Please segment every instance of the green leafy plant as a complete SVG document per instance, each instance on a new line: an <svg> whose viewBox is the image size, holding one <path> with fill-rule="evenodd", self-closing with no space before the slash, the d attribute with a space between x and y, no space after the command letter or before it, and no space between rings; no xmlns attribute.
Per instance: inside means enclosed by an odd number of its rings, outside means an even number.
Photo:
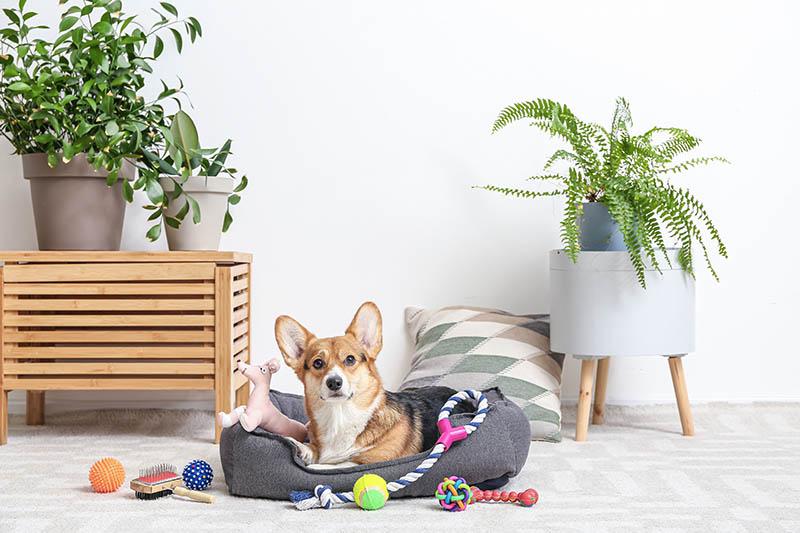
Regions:
<svg viewBox="0 0 800 533"><path fill-rule="evenodd" d="M195 123L187 113L181 110L172 117L169 130L164 132L164 154L158 155L148 150L144 151L145 158L150 162L150 167L142 172L142 179L146 184L148 196L152 203L145 208L153 211L148 220L157 221L148 231L147 235L150 240L157 240L161 232L161 221L177 229L191 210L193 223L198 224L201 220L201 210L197 202L182 187L190 176L216 177L223 175L235 180L238 172L235 168L225 166L233 142L229 139L219 148L206 149L201 147ZM240 202L241 198L240 194L248 184L247 176L242 176L229 198L222 231L226 232L234 220L229 209ZM170 203L178 202L182 198L184 202L174 217L166 215ZM159 182L162 177L170 179L174 188L168 193L164 191Z"/></svg>
<svg viewBox="0 0 800 533"><path fill-rule="evenodd" d="M0 134L7 138L18 154L47 153L49 166L70 161L76 154L84 153L95 168L109 170L108 182L111 186L117 181L123 160L141 161L145 149L159 143L166 129L163 101L178 96L183 86L169 87L162 81L163 89L155 99L148 101L142 95L147 75L152 72L152 63L164 50L164 37L170 35L178 51L182 50L185 36L193 42L202 33L202 27L195 17L179 18L178 10L168 2L160 2L161 10L153 8L157 20L148 26L143 25L139 16L125 14L120 0L59 0L64 7L55 39L49 40L34 36L48 27L34 24L37 13L26 9L26 0L19 0L17 9L3 9L10 25L0 30ZM133 187L126 179L123 184L123 194L128 201L132 201L134 188L147 188L148 183L139 179Z"/></svg>
<svg viewBox="0 0 800 533"><path fill-rule="evenodd" d="M696 242L702 250L707 267L714 278L719 280L709 255L707 239L714 245L720 256L727 257L727 250L703 204L687 190L670 183L668 176L696 166L728 161L721 157L699 157L680 160L679 156L696 148L701 141L683 129L654 127L638 135L631 133L632 121L629 105L625 99L618 98L610 129L580 120L567 106L550 100L541 99L513 104L502 110L491 129L494 133L519 120L529 120L531 125L568 143L570 149L559 149L550 156L544 166L545 174L533 176L530 180L558 183L556 189L539 191L489 185L477 187L511 196L530 198L545 196L564 196L566 200L563 217L560 224L562 242L567 254L576 262L580 248L580 224L584 202L600 202L606 205L613 219L619 227L641 286L646 288L645 273L647 261L660 273L659 255L670 265L667 241L672 238L679 245L678 262L689 275L695 276L692 246ZM552 172L557 163L565 166L565 172Z"/></svg>

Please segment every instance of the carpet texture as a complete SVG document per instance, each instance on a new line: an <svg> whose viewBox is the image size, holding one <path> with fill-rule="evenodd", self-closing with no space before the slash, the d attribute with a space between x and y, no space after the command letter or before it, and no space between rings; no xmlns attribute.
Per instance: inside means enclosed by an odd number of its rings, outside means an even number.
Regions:
<svg viewBox="0 0 800 533"><path fill-rule="evenodd" d="M467 512L451 514L440 511L432 499L393 500L381 511L367 512L351 507L328 511L297 512L288 503L230 497L226 494L216 446L212 444L211 414L197 411L94 411L51 416L44 427L26 427L20 417L12 418L8 445L0 448L0 532L197 531L274 531L359 531L408 530L412 522L414 531L568 531L573 532L662 531L734 532L800 531L800 404L766 404L744 405L713 404L695 407L697 437L687 439L678 434L679 422L675 407L609 408L606 425L591 428L588 443L573 442L574 426L565 423L565 440L560 444L533 442L526 470L509 484L510 489L537 488L542 499L532 510L506 504L475 504ZM168 498L150 502L136 500L126 485L142 465L169 461L180 467L196 457L209 461L217 474L210 490L217 496L217 503L209 505ZM86 475L92 462L107 455L120 459L128 473L125 487L115 494L92 494ZM574 410L566 409L566 420L574 420Z"/></svg>

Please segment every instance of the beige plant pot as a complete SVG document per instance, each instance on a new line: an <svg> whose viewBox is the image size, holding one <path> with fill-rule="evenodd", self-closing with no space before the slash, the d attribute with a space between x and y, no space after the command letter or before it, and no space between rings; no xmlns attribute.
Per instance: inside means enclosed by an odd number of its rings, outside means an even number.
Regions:
<svg viewBox="0 0 800 533"><path fill-rule="evenodd" d="M227 210L227 199L235 187L235 183L233 179L225 177L190 176L181 186L186 193L196 200L200 208L201 220L197 225L193 223L190 212L177 229L167 225L166 233L169 249L173 251L190 250L218 250L220 241L225 214ZM184 205L184 199L179 199L170 203L166 215L174 217ZM162 187L167 194L171 194L174 189L173 180L165 177L160 180Z"/></svg>
<svg viewBox="0 0 800 533"><path fill-rule="evenodd" d="M126 205L121 193L122 179L135 179L136 167L127 161L123 163L120 179L113 187L107 187L106 180L108 173L104 170L96 171L88 162L85 154L78 154L68 163L60 162L54 169L48 166L46 153L22 154L23 177L29 181L39 250L119 250Z"/></svg>

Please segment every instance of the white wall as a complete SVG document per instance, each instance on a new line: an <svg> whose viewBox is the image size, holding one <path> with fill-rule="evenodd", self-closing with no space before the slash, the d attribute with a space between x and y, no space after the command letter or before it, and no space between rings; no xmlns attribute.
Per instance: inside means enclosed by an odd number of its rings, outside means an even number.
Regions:
<svg viewBox="0 0 800 533"><path fill-rule="evenodd" d="M685 360L692 401L800 400L795 322L800 288L794 273L799 255L793 237L799 174L793 160L798 143L797 4L792 2L592 1L551 2L405 1L182 2L176 5L202 20L206 37L180 55L167 54L157 73L170 79L179 74L189 88L204 145L235 139L236 165L249 173L251 184L222 247L255 253L255 346L258 360L277 354L271 331L275 316L288 313L322 336L341 333L361 300L374 299L385 313L385 347L379 363L388 385L397 386L408 363L401 311L408 304L438 306L462 303L525 312L547 311L547 250L558 246L559 202L509 199L470 189L471 184L490 182L517 185L539 169L555 142L521 124L492 137L488 127L504 104L541 96L562 100L587 119L608 121L616 95L631 99L636 126L680 125L706 139L705 153L729 156L734 165L695 171L684 179L706 203L729 246L731 260L717 263L723 280L718 285L703 273L698 284L698 352ZM17 157L0 158L0 249L35 247L29 197ZM608 401L615 403L673 402L666 361L651 358L613 361ZM129 209L123 246L130 249L146 248L141 210ZM578 368L569 360L564 371L564 399L575 400ZM144 398L132 393L120 396L53 393L52 398L89 400ZM208 395L164 394L162 406L181 405ZM285 369L276 377L276 387L298 391L297 380ZM30 1L42 12L53 10L51 0Z"/></svg>

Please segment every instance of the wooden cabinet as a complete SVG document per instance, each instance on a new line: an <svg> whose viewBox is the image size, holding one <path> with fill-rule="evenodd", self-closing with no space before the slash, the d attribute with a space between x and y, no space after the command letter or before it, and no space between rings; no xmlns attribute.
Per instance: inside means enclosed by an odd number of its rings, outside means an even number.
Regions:
<svg viewBox="0 0 800 533"><path fill-rule="evenodd" d="M10 390L28 390L27 423L43 424L45 390L206 390L215 392L216 410L230 411L235 400L244 404L249 393L248 381L236 369L237 360L250 361L251 255L232 252L0 252L0 336L0 445L7 440L7 395ZM216 427L216 440L221 431Z"/></svg>

